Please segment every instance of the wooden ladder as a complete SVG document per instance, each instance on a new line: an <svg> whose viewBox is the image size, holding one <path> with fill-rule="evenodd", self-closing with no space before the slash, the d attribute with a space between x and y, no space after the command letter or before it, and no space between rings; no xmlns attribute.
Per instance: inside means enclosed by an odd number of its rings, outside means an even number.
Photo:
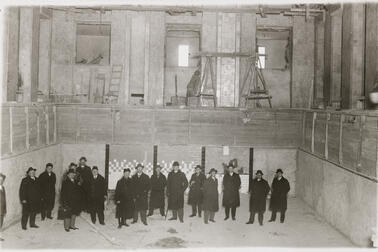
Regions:
<svg viewBox="0 0 378 252"><path fill-rule="evenodd" d="M272 96L268 94L270 93L266 87L266 83L262 72L259 66L262 66L257 53L257 56L250 56L250 63L246 72L244 76L243 82L241 90L241 97L245 99L245 107L247 108L250 100L254 100L256 103L256 107L261 107L259 100L268 100L270 109L272 106L271 102ZM259 80L260 80L262 88L259 84ZM251 78L247 78L250 76L251 74Z"/></svg>
<svg viewBox="0 0 378 252"><path fill-rule="evenodd" d="M109 85L109 90L107 95L109 98L109 99L117 101L118 99L119 94L120 90L120 86L122 79L123 65L121 64L116 64L112 65L111 77Z"/></svg>
<svg viewBox="0 0 378 252"><path fill-rule="evenodd" d="M216 107L216 87L214 74L213 70L212 57L210 56L205 56L205 64L203 74L201 80L200 93L199 91L200 102L201 106L204 105L204 101L207 99L212 99L214 104L214 107ZM207 85L207 84L209 76L210 74L211 82L211 86L210 89Z"/></svg>

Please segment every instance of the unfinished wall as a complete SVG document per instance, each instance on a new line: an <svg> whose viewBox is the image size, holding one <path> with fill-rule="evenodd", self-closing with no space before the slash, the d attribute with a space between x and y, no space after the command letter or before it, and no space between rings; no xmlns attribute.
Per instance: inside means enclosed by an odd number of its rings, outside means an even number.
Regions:
<svg viewBox="0 0 378 252"><path fill-rule="evenodd" d="M296 179L297 195L314 209L332 225L357 245L366 247L370 245L370 240L373 230L377 228L377 182L372 181L347 171L331 163L299 150L298 153Z"/></svg>
<svg viewBox="0 0 378 252"><path fill-rule="evenodd" d="M45 169L46 163L53 163L54 167L54 171L57 177L56 191L58 196L61 187L62 169L61 148L59 144L33 150L20 155L16 155L6 158L3 157L0 162L1 172L7 176L4 185L6 190L7 204L7 214L5 220L5 226L17 220L21 214L21 209L22 209L19 198L19 189L22 178L26 175L26 170L31 166L37 169L36 174L38 177ZM56 201L58 201L60 197L56 197Z"/></svg>

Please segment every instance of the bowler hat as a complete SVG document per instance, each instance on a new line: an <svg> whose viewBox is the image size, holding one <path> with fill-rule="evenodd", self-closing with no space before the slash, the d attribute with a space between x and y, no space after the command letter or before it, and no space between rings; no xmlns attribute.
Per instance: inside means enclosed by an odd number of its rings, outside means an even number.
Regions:
<svg viewBox="0 0 378 252"><path fill-rule="evenodd" d="M214 168L211 168L209 172L210 175L213 171L216 173L217 173L217 170Z"/></svg>
<svg viewBox="0 0 378 252"><path fill-rule="evenodd" d="M47 163L46 165L46 169L48 167L53 167L53 164L51 163Z"/></svg>
<svg viewBox="0 0 378 252"><path fill-rule="evenodd" d="M257 170L256 175L260 174L263 175L263 172L261 170Z"/></svg>
<svg viewBox="0 0 378 252"><path fill-rule="evenodd" d="M92 169L93 170L98 170L98 167L97 166L93 166Z"/></svg>
<svg viewBox="0 0 378 252"><path fill-rule="evenodd" d="M74 173L75 173L75 169L70 168L70 170L69 168L67 174Z"/></svg>
<svg viewBox="0 0 378 252"><path fill-rule="evenodd" d="M227 168L231 168L230 167L234 168L233 164L229 163L231 164L228 164Z"/></svg>
<svg viewBox="0 0 378 252"><path fill-rule="evenodd" d="M282 169L277 169L276 173L280 173L279 172L283 174L283 173Z"/></svg>
<svg viewBox="0 0 378 252"><path fill-rule="evenodd" d="M200 170L201 168L201 166L200 165L196 165L195 169L199 168Z"/></svg>
<svg viewBox="0 0 378 252"><path fill-rule="evenodd" d="M85 158L84 156L80 158L79 161L84 160L86 162L87 161L86 156Z"/></svg>
<svg viewBox="0 0 378 252"><path fill-rule="evenodd" d="M1 176L4 180L6 177L3 173L0 173L0 178Z"/></svg>
<svg viewBox="0 0 378 252"><path fill-rule="evenodd" d="M29 172L33 170L36 171L36 169L32 167L29 167L26 173L28 174Z"/></svg>
<svg viewBox="0 0 378 252"><path fill-rule="evenodd" d="M136 169L140 167L143 168L145 167L141 164L139 162L136 167Z"/></svg>
<svg viewBox="0 0 378 252"><path fill-rule="evenodd" d="M130 172L130 170L131 169L127 168L123 170L124 174L126 172Z"/></svg>
<svg viewBox="0 0 378 252"><path fill-rule="evenodd" d="M72 162L71 162L69 166L69 167L73 166L77 167L77 164L76 164Z"/></svg>
<svg viewBox="0 0 378 252"><path fill-rule="evenodd" d="M172 166L180 166L178 161L174 161Z"/></svg>

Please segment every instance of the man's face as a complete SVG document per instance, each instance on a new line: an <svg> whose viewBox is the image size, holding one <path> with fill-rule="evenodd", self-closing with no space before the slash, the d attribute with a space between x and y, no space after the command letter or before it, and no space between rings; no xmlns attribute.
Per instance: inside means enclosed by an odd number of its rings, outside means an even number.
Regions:
<svg viewBox="0 0 378 252"><path fill-rule="evenodd" d="M201 169L200 168L196 168L195 170L198 175L201 171Z"/></svg>
<svg viewBox="0 0 378 252"><path fill-rule="evenodd" d="M72 172L68 174L69 179L72 179L70 180L74 179L75 175L75 173L72 173Z"/></svg>
<svg viewBox="0 0 378 252"><path fill-rule="evenodd" d="M28 173L30 177L34 177L35 175L35 170L32 170Z"/></svg>
<svg viewBox="0 0 378 252"><path fill-rule="evenodd" d="M233 171L233 167L231 165L228 169L229 173L232 173Z"/></svg>
<svg viewBox="0 0 378 252"><path fill-rule="evenodd" d="M137 169L138 174L139 173L142 173L143 169L140 165Z"/></svg>
<svg viewBox="0 0 378 252"><path fill-rule="evenodd" d="M161 170L160 167L157 167L155 170L157 174L160 174Z"/></svg>
<svg viewBox="0 0 378 252"><path fill-rule="evenodd" d="M211 174L212 177L215 177L216 173L215 171L212 171Z"/></svg>
<svg viewBox="0 0 378 252"><path fill-rule="evenodd" d="M47 172L50 173L52 172L53 168L54 167L48 166L46 169Z"/></svg>
<svg viewBox="0 0 378 252"><path fill-rule="evenodd" d="M173 170L176 171L180 170L179 169L179 166L173 166Z"/></svg>
<svg viewBox="0 0 378 252"><path fill-rule="evenodd" d="M3 185L4 181L4 179L1 175L0 180L0 185Z"/></svg>
<svg viewBox="0 0 378 252"><path fill-rule="evenodd" d="M79 162L80 166L85 166L86 164L86 163L85 159L81 159Z"/></svg>
<svg viewBox="0 0 378 252"><path fill-rule="evenodd" d="M277 175L278 178L281 178L283 174L280 172L278 172Z"/></svg>
<svg viewBox="0 0 378 252"><path fill-rule="evenodd" d="M257 179L261 179L262 177L263 176L259 173L256 175Z"/></svg>
<svg viewBox="0 0 378 252"><path fill-rule="evenodd" d="M128 178L130 174L130 173L131 172L127 171L125 172L124 173L124 178Z"/></svg>
<svg viewBox="0 0 378 252"><path fill-rule="evenodd" d="M98 170L97 169L93 169L92 172L93 176L97 176L98 174Z"/></svg>

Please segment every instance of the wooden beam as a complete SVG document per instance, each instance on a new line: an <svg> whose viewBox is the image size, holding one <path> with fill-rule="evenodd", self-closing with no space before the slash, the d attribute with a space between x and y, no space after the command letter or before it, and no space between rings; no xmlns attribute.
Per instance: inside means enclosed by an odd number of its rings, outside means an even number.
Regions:
<svg viewBox="0 0 378 252"><path fill-rule="evenodd" d="M339 129L339 163L342 164L343 162L343 158L342 145L343 129L343 123L345 116L344 114L341 114L340 118Z"/></svg>
<svg viewBox="0 0 378 252"><path fill-rule="evenodd" d="M9 107L9 136L10 140L9 141L10 153L13 153L13 107Z"/></svg>
<svg viewBox="0 0 378 252"><path fill-rule="evenodd" d="M328 160L328 140L329 142L328 136L329 122L331 114L329 113L327 113L326 116L326 122L325 137L325 159Z"/></svg>
<svg viewBox="0 0 378 252"><path fill-rule="evenodd" d="M27 151L30 147L30 138L29 133L30 135L29 130L29 107L27 106L24 107L25 111L26 127L26 135L25 139L26 140L25 142Z"/></svg>
<svg viewBox="0 0 378 252"><path fill-rule="evenodd" d="M311 152L314 153L315 136L314 137L315 131L315 125L317 114L317 112L313 112L312 126L312 130L311 145Z"/></svg>

